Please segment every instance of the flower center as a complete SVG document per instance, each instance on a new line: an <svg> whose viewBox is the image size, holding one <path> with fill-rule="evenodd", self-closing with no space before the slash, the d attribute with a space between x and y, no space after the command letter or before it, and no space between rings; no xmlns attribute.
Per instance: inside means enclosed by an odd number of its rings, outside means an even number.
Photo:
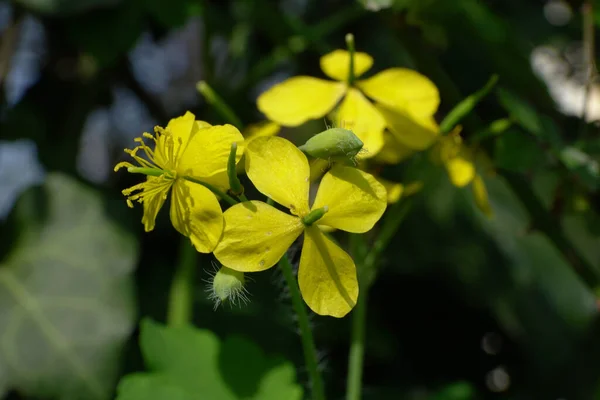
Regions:
<svg viewBox="0 0 600 400"><path fill-rule="evenodd" d="M324 207L313 210L309 213L303 217L301 218L302 222L306 227L310 226L323 217L328 211L328 206L324 206Z"/></svg>

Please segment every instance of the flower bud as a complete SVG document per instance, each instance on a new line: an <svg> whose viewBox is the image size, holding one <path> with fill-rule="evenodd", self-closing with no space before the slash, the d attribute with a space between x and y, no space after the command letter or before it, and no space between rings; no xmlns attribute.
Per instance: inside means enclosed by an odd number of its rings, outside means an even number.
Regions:
<svg viewBox="0 0 600 400"><path fill-rule="evenodd" d="M298 148L304 152L313 157L327 160L344 162L345 163L350 162L355 163L355 157L363 149L363 143L352 131L341 128L330 128L312 137L303 145Z"/></svg>
<svg viewBox="0 0 600 400"><path fill-rule="evenodd" d="M223 266L215 274L212 278L211 286L209 288L211 300L215 301L215 308L225 301L228 301L235 306L239 301L244 303L244 304L248 302L248 293L244 286L246 280L243 272L236 271Z"/></svg>

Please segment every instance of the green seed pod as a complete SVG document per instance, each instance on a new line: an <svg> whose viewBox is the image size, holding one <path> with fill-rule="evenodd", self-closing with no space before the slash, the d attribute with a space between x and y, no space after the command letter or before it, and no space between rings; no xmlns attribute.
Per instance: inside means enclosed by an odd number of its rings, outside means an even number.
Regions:
<svg viewBox="0 0 600 400"><path fill-rule="evenodd" d="M363 149L363 143L352 131L341 128L330 128L312 137L303 145L298 148L302 151L315 158L319 158L327 160L340 161L350 161L354 163L356 155Z"/></svg>
<svg viewBox="0 0 600 400"><path fill-rule="evenodd" d="M248 303L248 293L244 286L246 280L243 272L236 271L223 266L215 274L212 278L211 284L209 288L210 293L210 297L215 303L215 309L223 302L228 301L235 306L239 302Z"/></svg>

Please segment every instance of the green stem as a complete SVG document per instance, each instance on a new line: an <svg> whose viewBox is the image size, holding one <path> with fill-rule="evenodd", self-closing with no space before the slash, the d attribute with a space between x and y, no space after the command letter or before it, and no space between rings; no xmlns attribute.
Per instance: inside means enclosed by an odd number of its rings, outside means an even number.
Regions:
<svg viewBox="0 0 600 400"><path fill-rule="evenodd" d="M212 105L221 115L224 119L235 126L242 131L243 127L243 124L240 119L235 113L215 91L204 81L199 81L196 87L199 92L204 96L208 103Z"/></svg>
<svg viewBox="0 0 600 400"><path fill-rule="evenodd" d="M348 33L345 37L346 42L349 54L349 62L348 85L352 86L355 79L355 66L354 61L355 47L354 38L353 34Z"/></svg>
<svg viewBox="0 0 600 400"><path fill-rule="evenodd" d="M349 368L347 380L347 385L346 400L361 400L362 385L363 365L365 346L366 316L367 305L368 286L360 284L359 278L359 286L361 289L352 317L352 334L349 358Z"/></svg>
<svg viewBox="0 0 600 400"><path fill-rule="evenodd" d="M290 262L286 253L278 263L282 271L290 291L293 306L298 318L298 323L300 330L306 366L309 373L312 386L312 400L325 400L324 385L320 373L318 369L317 354L312 333L309 324L308 315Z"/></svg>
<svg viewBox="0 0 600 400"><path fill-rule="evenodd" d="M194 183L199 184L207 188L216 195L218 196L230 204L230 205L234 205L240 203L237 200L220 190L214 186L192 177L188 176L183 176L183 179Z"/></svg>
<svg viewBox="0 0 600 400"><path fill-rule="evenodd" d="M489 79L483 88L468 96L456 105L446 116L441 122L439 126L440 132L444 134L448 133L465 117L470 113L471 113L476 106L484 97L488 95L495 86L498 80L498 76L494 74Z"/></svg>
<svg viewBox="0 0 600 400"><path fill-rule="evenodd" d="M378 262L381 254L388 245L402 222L408 214L412 206L412 200L405 200L395 204L389 209L388 214L383 222L383 226L371 248L371 249L364 259L364 267L365 273L371 272ZM366 284L370 285L370 281Z"/></svg>
<svg viewBox="0 0 600 400"><path fill-rule="evenodd" d="M187 238L182 238L180 246L178 265L171 285L169 299L167 318L167 322L169 326L180 326L189 324L192 318L193 302L193 282L195 274L195 263L196 251Z"/></svg>
<svg viewBox="0 0 600 400"><path fill-rule="evenodd" d="M402 201L397 203L389 210L382 227L370 251L363 257L358 241L362 236L356 235L351 238L352 253L356 264L360 293L352 315L352 327L350 351L349 355L346 400L360 400L362 393L362 380L365 348L366 322L368 294L371 284L375 276L377 263L382 252L389 244L401 223L409 212L411 205L411 201Z"/></svg>
<svg viewBox="0 0 600 400"><path fill-rule="evenodd" d="M246 202L249 201L249 200L244 193L243 193L238 196L239 198L242 202Z"/></svg>

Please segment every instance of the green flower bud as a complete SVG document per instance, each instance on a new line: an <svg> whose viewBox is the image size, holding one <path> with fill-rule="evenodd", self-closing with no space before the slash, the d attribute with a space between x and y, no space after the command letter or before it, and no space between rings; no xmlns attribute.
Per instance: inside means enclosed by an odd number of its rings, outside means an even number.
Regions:
<svg viewBox="0 0 600 400"><path fill-rule="evenodd" d="M239 302L243 302L245 304L249 301L248 297L248 293L244 286L246 281L244 273L223 266L213 275L211 284L209 288L210 294L209 298L215 302L215 309L223 302L227 301L231 304L235 305Z"/></svg>
<svg viewBox="0 0 600 400"><path fill-rule="evenodd" d="M355 165L355 157L363 149L363 143L352 131L341 128L331 128L312 137L303 145L298 148L302 151L315 158L319 158L332 161L338 161L346 163L351 162Z"/></svg>

